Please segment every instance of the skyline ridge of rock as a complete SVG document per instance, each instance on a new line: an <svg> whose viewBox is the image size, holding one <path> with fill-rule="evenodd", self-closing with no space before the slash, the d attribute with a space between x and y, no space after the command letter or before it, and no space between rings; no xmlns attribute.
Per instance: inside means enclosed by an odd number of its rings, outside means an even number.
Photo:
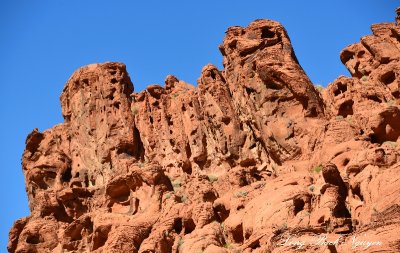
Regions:
<svg viewBox="0 0 400 253"><path fill-rule="evenodd" d="M305 244L302 248L309 252L357 252L363 248L352 248L352 238L368 234L367 240L382 243L366 248L362 252L400 251L400 175L397 171L400 164L400 108L400 7L395 22L371 25L372 35L362 37L361 41L344 48L339 57L353 77L340 76L321 91L314 86L298 62L286 30L280 23L270 20L255 20L245 28L237 26L229 28L219 48L223 57L223 71L210 64L203 67L196 87L169 75L164 86L152 85L136 93L124 64L115 62L88 65L77 70L66 83L60 98L64 122L41 133L36 129L28 135L22 161L31 215L16 221L9 234L8 252L34 252L194 252L214 253L235 252L297 252L296 245L283 244L281 239L296 235L297 240L310 241L313 236L326 234L329 241L341 240L338 244L326 245Z"/></svg>

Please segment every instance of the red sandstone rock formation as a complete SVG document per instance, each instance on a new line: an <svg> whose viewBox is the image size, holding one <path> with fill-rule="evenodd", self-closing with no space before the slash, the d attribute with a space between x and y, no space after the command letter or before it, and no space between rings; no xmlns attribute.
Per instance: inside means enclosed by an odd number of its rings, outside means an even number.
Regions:
<svg viewBox="0 0 400 253"><path fill-rule="evenodd" d="M79 69L67 82L61 96L62 111L65 122L41 133L35 130L28 136L22 162L31 215L16 221L10 232L8 252L185 252L221 253L226 252L299 252L290 242L295 240L308 242L326 234L333 245L306 243L301 249L308 252L359 252L363 246L352 248L354 239L382 242L362 252L400 252L400 185L399 160L400 112L398 104L400 100L400 26L398 22L372 25L373 35L363 37L360 42L344 49L340 57L353 77L340 77L320 93L313 85L298 63L285 29L278 23L270 20L256 20L247 27L229 27L220 50L224 58L224 71L209 64L202 69L197 88L168 75L164 86L152 85L137 94L122 63L93 64Z"/></svg>

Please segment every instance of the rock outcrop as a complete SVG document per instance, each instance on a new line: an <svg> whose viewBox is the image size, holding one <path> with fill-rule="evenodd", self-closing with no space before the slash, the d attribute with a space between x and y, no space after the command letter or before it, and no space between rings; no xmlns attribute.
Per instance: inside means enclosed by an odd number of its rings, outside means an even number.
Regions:
<svg viewBox="0 0 400 253"><path fill-rule="evenodd" d="M223 58L224 71L210 64L203 68L196 87L168 75L164 86L152 85L136 94L125 66L120 63L94 64L78 69L67 82L61 96L62 112L65 122L41 133L37 129L28 135L22 161L31 215L16 221L9 234L8 250L13 253L32 252L190 252L220 253L229 252L359 252L400 252L400 147L400 91L400 8L396 22L372 25L372 35L361 37L361 41L342 50L340 57L353 77L341 76L321 92L314 86L298 63L286 31L277 21L256 20L247 27L230 27L220 48ZM360 241L376 244L367 246Z"/></svg>

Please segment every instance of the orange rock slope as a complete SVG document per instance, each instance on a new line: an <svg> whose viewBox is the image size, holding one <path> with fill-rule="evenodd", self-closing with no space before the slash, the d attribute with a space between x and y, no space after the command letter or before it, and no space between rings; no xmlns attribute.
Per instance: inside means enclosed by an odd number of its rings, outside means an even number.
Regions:
<svg viewBox="0 0 400 253"><path fill-rule="evenodd" d="M224 71L210 64L204 67L196 87L169 75L164 86L153 85L136 94L125 67L122 63L94 64L78 69L67 82L61 96L62 111L65 122L43 132L35 130L27 137L22 163L31 215L16 221L9 234L8 252L157 252L212 253L237 252L400 252L400 147L400 112L398 104L400 100L400 17L397 22L372 25L373 35L362 37L360 42L345 48L339 56L353 77L339 77L325 89L317 90L298 63L286 31L277 21L256 20L247 27L230 27L220 48L223 58Z"/></svg>

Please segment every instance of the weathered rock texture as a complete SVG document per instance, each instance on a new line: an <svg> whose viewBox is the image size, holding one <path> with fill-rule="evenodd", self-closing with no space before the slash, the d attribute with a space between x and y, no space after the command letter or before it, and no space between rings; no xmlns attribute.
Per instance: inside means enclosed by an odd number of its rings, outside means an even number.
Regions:
<svg viewBox="0 0 400 253"><path fill-rule="evenodd" d="M79 69L67 82L61 96L62 111L65 122L41 133L35 130L27 137L22 163L31 212L30 216L16 221L10 232L8 252L194 252L216 253L231 252L296 252L296 246L283 242L291 235L298 240L326 234L331 242L339 238L339 244L303 245L302 250L309 252L400 252L400 246L400 112L398 104L400 100L400 23L385 23L372 26L373 35L363 37L360 42L344 49L340 57L353 77L340 77L321 92L316 89L298 63L286 31L278 22L267 20L256 20L247 27L229 27L220 50L224 58L222 71L211 65L204 66L196 88L170 75L166 78L164 87L152 84L143 92L135 93L125 66L120 63L93 64ZM364 240L382 242L366 249L352 248L354 236Z"/></svg>

